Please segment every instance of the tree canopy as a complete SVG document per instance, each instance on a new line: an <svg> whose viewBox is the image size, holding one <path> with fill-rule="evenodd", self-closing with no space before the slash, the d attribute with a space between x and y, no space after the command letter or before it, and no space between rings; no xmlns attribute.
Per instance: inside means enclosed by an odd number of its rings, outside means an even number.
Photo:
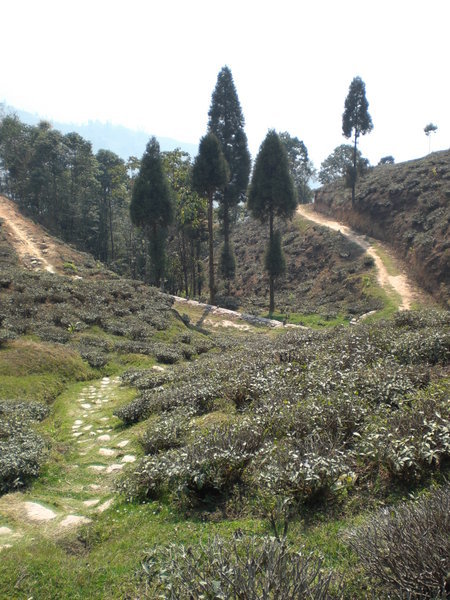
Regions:
<svg viewBox="0 0 450 600"><path fill-rule="evenodd" d="M229 168L229 179L223 189L218 191L215 198L219 203L219 217L221 221L224 238L224 246L222 250L220 263L222 275L228 282L234 278L235 270L234 256L229 238L234 209L240 201L244 201L249 179L251 160L244 128L245 122L230 68L226 66L219 72L216 85L212 95L211 105L209 111L208 130L216 136L220 144L224 156Z"/></svg>
<svg viewBox="0 0 450 600"><path fill-rule="evenodd" d="M307 149L304 143L297 137L293 137L287 132L283 132L278 135L287 152L290 172L293 179L299 203L307 203L311 201L312 193L308 183L315 172L313 164L309 158Z"/></svg>
<svg viewBox="0 0 450 600"><path fill-rule="evenodd" d="M354 155L354 148L348 144L342 144L334 149L332 153L321 163L321 167L318 176L319 181L323 184L330 183L342 177L346 177L349 170L353 167ZM368 160L364 158L359 150L357 150L356 155L357 156L356 165L358 173L363 173L367 168L369 164Z"/></svg>
<svg viewBox="0 0 450 600"><path fill-rule="evenodd" d="M208 199L208 227L209 249L209 279L210 303L214 305L215 299L214 255L213 238L213 199L214 195L217 190L222 190L228 181L230 174L228 165L223 154L219 140L213 133L209 133L200 140L199 151L194 163L192 176L193 186L195 190L199 194Z"/></svg>
<svg viewBox="0 0 450 600"><path fill-rule="evenodd" d="M355 189L358 172L357 169L357 144L359 136L368 133L373 129L373 125L371 117L368 111L369 104L366 98L365 88L365 84L360 77L355 77L350 84L349 91L345 101L345 106L342 121L342 128L344 137L349 138L354 137L353 166L349 174L352 187L352 204L354 204L355 198Z"/></svg>
<svg viewBox="0 0 450 600"><path fill-rule="evenodd" d="M281 248L281 238L274 231L274 217L291 218L295 211L297 203L293 181L289 171L289 165L286 151L278 135L274 130L270 130L260 148L255 164L248 199L248 207L253 217L263 222L269 221L269 244L266 254L265 267L268 272L270 300L269 312L274 313L274 279L283 272L283 260Z"/></svg>
<svg viewBox="0 0 450 600"><path fill-rule="evenodd" d="M163 281L165 266L165 258L164 247L166 235L166 228L172 223L174 215L170 186L163 168L159 144L154 136L148 143L141 161L140 170L133 187L130 209L130 214L133 224L143 228L150 242L150 254L152 258L153 276L154 283L159 286Z"/></svg>

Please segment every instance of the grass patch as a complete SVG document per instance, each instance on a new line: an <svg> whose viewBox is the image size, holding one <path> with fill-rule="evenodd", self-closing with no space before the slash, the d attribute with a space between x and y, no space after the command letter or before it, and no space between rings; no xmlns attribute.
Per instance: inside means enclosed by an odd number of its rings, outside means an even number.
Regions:
<svg viewBox="0 0 450 600"><path fill-rule="evenodd" d="M6 375L20 377L35 374L55 374L67 379L84 380L95 377L96 373L86 364L74 350L61 345L20 339L8 343L4 348L0 349L0 376Z"/></svg>

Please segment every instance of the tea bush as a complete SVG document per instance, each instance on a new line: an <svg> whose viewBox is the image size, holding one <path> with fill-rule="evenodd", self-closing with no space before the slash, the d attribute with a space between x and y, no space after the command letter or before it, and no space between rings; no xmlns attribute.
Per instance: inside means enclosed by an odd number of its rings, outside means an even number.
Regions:
<svg viewBox="0 0 450 600"><path fill-rule="evenodd" d="M166 548L160 548L147 552L143 567L144 575L152 585L156 585L152 597L186 600L200 600L205 598L235 600L302 600L306 598L313 600L330 600L342 597L339 584L336 577L324 568L321 558L289 546L285 540L281 541L265 537L261 539L248 536L237 536L229 541L216 536L208 542L194 547L177 546L173 545Z"/></svg>
<svg viewBox="0 0 450 600"><path fill-rule="evenodd" d="M252 505L253 500L270 493L292 499L297 505L339 494L380 473L388 476L384 485L400 479L408 485L426 478L431 472L445 469L450 454L448 380L441 376L448 362L448 354L443 351L448 328L446 315L432 311L402 317L372 325L367 323L325 332L296 330L269 340L243 338L219 354L214 352L193 362L176 365L171 374L130 373L127 378L140 389L140 396L116 413L126 424L152 418L144 448L149 453L129 476L122 489L130 496L159 498L168 492L190 505L205 501L232 502L229 491L233 488ZM213 412L227 416L226 422L207 430L193 433L195 418ZM425 351L416 353L414 361L399 359L399 347L412 354L419 338Z"/></svg>
<svg viewBox="0 0 450 600"><path fill-rule="evenodd" d="M450 486L447 485L416 501L403 504L397 508L385 509L373 516L369 517L365 524L350 532L347 539L350 546L357 554L369 576L379 581L380 597L445 600L450 592Z"/></svg>
<svg viewBox="0 0 450 600"><path fill-rule="evenodd" d="M23 487L34 477L38 475L42 463L45 458L46 446L43 438L33 431L31 422L43 420L48 414L48 408L44 405L35 402L27 403L2 401L0 405L0 494Z"/></svg>

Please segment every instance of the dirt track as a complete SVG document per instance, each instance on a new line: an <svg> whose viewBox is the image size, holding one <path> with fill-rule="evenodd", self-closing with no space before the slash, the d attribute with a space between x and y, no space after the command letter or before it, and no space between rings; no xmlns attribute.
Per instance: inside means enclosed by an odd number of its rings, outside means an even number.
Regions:
<svg viewBox="0 0 450 600"><path fill-rule="evenodd" d="M297 212L303 217L318 224L340 232L349 239L363 248L374 260L377 271L378 284L389 292L393 291L399 295L402 300L398 310L407 310L411 308L413 302L422 298L423 294L412 282L407 276L399 261L396 257L394 261L401 271L399 275L390 275L380 255L375 247L367 237L357 233L347 226L328 218L320 213L315 212L312 206L303 205L299 205ZM379 242L376 243L388 254L392 255L392 252Z"/></svg>
<svg viewBox="0 0 450 600"><path fill-rule="evenodd" d="M51 257L56 254L56 248L50 236L45 233L40 226L35 224L20 213L14 203L10 200L0 195L0 217L4 222L7 232L11 239L11 243L19 257L27 267L37 270L44 270L55 274L56 270Z"/></svg>

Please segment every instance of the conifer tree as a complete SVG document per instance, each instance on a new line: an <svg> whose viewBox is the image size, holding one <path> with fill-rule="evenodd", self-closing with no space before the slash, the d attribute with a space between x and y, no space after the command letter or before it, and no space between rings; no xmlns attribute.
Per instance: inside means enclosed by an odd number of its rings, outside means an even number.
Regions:
<svg viewBox="0 0 450 600"><path fill-rule="evenodd" d="M215 192L224 188L229 179L229 169L221 149L219 141L213 133L209 133L201 139L199 147L199 153L195 160L193 168L193 187L200 195L207 198L208 204L208 227L209 249L209 277L210 305L215 303L214 251L213 248L213 200Z"/></svg>
<svg viewBox="0 0 450 600"><path fill-rule="evenodd" d="M173 220L173 208L170 187L164 171L159 144L154 136L148 143L144 154L142 158L140 170L133 187L130 209L130 214L132 222L143 229L149 242L149 251L152 262L153 274L152 280L155 285L159 286L163 285L165 266L165 243L167 235L167 228Z"/></svg>
<svg viewBox="0 0 450 600"><path fill-rule="evenodd" d="M244 126L245 122L232 76L231 70L226 66L219 72L210 107L208 128L219 140L223 154L229 166L230 174L229 181L221 191L215 195L220 206L219 216L221 220L224 238L224 244L221 255L220 267L222 276L229 283L234 278L235 270L235 263L233 250L230 243L230 230L233 217L233 210L244 198L248 185L251 161Z"/></svg>
<svg viewBox="0 0 450 600"><path fill-rule="evenodd" d="M346 138L350 138L353 132L354 138L353 161L353 165L350 178L352 187L352 206L354 205L355 199L355 190L357 175L357 145L359 136L368 133L373 129L373 125L371 117L368 111L369 104L366 98L365 91L365 85L360 77L355 77L351 82L348 94L346 98L342 124L343 134Z"/></svg>
<svg viewBox="0 0 450 600"><path fill-rule="evenodd" d="M274 283L276 278L284 272L284 261L281 246L281 237L279 233L274 231L274 217L291 218L295 212L296 204L296 195L292 178L289 171L289 166L286 151L278 135L274 130L270 130L260 148L255 164L248 199L248 207L253 217L258 219L263 223L269 221L269 245L266 253L265 266L269 276L269 288L270 298L269 313L272 314L274 310Z"/></svg>

